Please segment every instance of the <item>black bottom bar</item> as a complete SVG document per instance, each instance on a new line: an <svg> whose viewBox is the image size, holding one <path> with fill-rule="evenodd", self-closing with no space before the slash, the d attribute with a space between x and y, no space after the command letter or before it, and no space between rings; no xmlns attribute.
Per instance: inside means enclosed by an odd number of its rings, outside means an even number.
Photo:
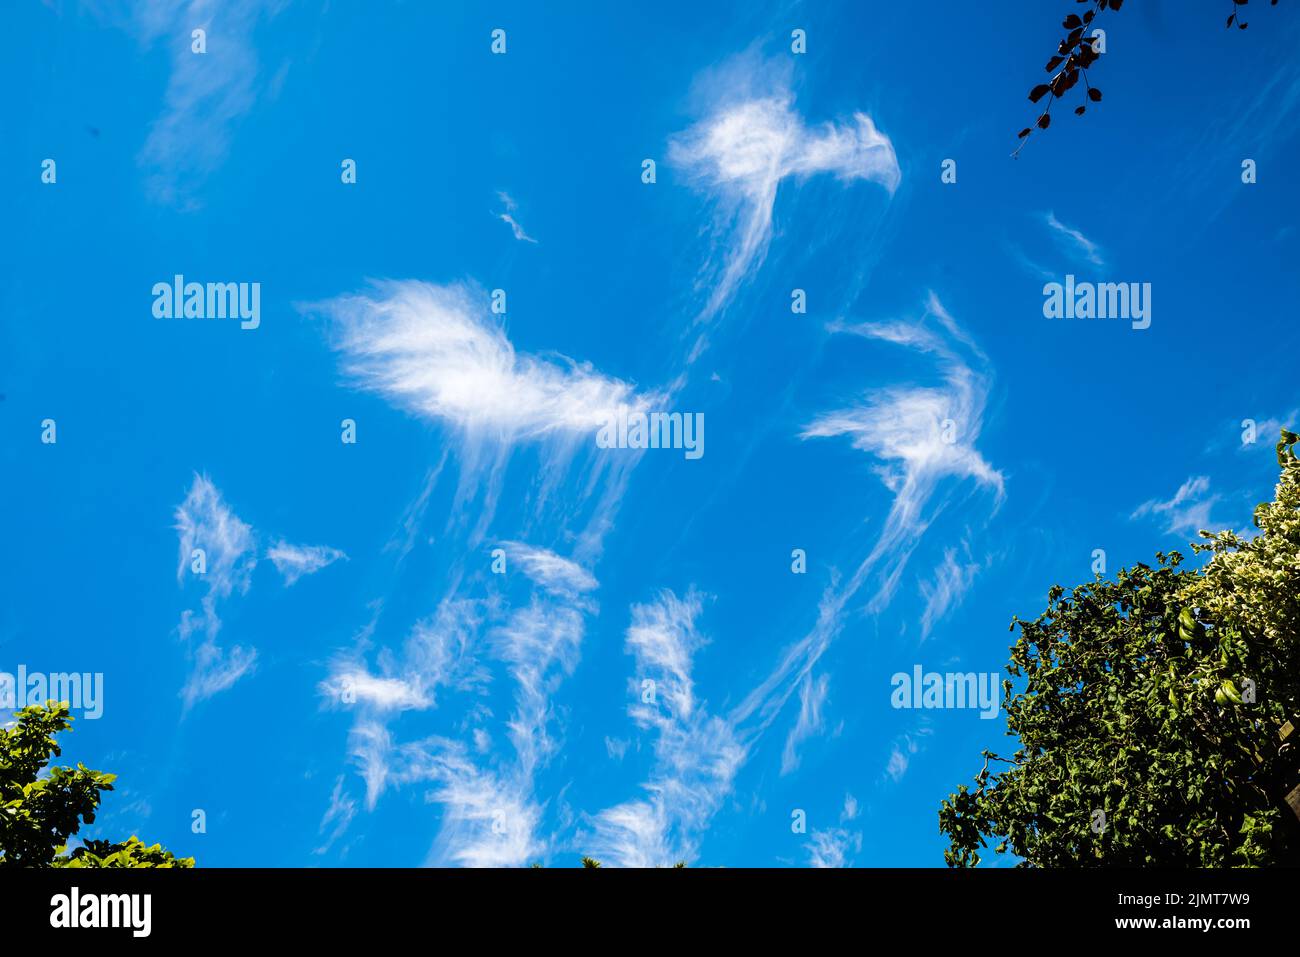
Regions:
<svg viewBox="0 0 1300 957"><path fill-rule="evenodd" d="M535 944L562 936L602 948L622 940L698 942L807 934L852 933L861 940L895 940L900 933L931 943L969 943L992 933L1050 932L1057 937L1200 935L1224 944L1295 927L1286 898L1292 896L1296 871L1199 871L863 870L827 871L700 869L648 871L549 869L481 871L393 869L278 870L202 869L190 871L0 871L0 917L6 942L31 938L146 938L186 944L278 940L329 945L417 937L434 949L465 940L465 933Z"/></svg>

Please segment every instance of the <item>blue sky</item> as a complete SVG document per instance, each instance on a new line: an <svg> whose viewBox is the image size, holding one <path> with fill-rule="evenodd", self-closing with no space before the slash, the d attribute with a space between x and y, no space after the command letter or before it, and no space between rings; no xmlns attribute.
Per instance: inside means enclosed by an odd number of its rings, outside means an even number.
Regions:
<svg viewBox="0 0 1300 957"><path fill-rule="evenodd" d="M1108 571L1186 543L1198 526L1247 528L1253 504L1271 494L1275 430L1295 421L1296 186L1297 22L1285 11L1261 7L1247 32L1224 31L1219 4L1134 3L1102 18L1108 49L1092 73L1105 98L1078 118L1064 109L1011 160L1067 4L1012 4L973 18L969 4L698 5L258 4L15 4L4 36L1 174L8 225L0 287L0 468L4 491L0 671L103 673L103 717L77 721L64 756L120 775L89 836L140 834L210 866L571 865L586 852L613 864L940 866L939 801L978 770L981 747L1012 749L1003 721L970 708L894 708L893 674L1000 672L1013 615L1036 616L1051 585L1088 579L1101 548ZM1043 317L1044 283L1078 281L1150 283L1151 324ZM153 287L179 274L194 282L260 283L260 322L155 318ZM598 448L596 426L616 408L703 414L705 450Z"/></svg>

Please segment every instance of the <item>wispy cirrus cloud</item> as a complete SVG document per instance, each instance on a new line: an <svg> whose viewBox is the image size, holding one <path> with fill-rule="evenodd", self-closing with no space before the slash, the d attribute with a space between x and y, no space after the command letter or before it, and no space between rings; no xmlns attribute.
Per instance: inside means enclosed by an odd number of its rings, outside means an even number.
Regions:
<svg viewBox="0 0 1300 957"><path fill-rule="evenodd" d="M508 542L502 544L509 559L518 563L533 582L551 593L562 595L576 596L597 589L598 583L592 574L578 563L547 550L516 542Z"/></svg>
<svg viewBox="0 0 1300 957"><path fill-rule="evenodd" d="M310 575L347 556L340 550L327 546L294 545L281 540L268 550L266 557L271 560L276 569L283 576L286 587L292 585L303 576Z"/></svg>
<svg viewBox="0 0 1300 957"><path fill-rule="evenodd" d="M653 772L642 786L647 796L630 800L600 811L592 820L591 853L615 866L646 867L670 866L680 860L692 861L697 852L700 835L733 787L734 778L747 755L728 720L709 714L695 699L691 675L694 653L706 643L694 624L702 609L702 598L692 591L683 599L665 590L653 602L632 607L632 622L626 634L626 648L636 658L635 702L628 712L639 728L656 732ZM640 681L654 681L655 694L653 702L642 701Z"/></svg>
<svg viewBox="0 0 1300 957"><path fill-rule="evenodd" d="M816 678L810 671L804 677L799 690L800 706L797 722L788 735L782 757L781 773L785 775L795 770L799 766L798 749L799 745L822 728L824 721L823 711L829 687L829 675L822 675Z"/></svg>
<svg viewBox="0 0 1300 957"><path fill-rule="evenodd" d="M851 865L850 853L857 853L861 851L863 837L862 832L843 826L859 817L859 804L852 794L846 794L844 805L839 818L839 826L811 830L805 849L810 852L809 866L815 868L840 868Z"/></svg>
<svg viewBox="0 0 1300 957"><path fill-rule="evenodd" d="M869 391L856 403L818 416L801 433L802 439L842 437L880 462L875 471L894 497L876 542L847 581L834 580L823 593L814 627L788 648L775 669L732 712L732 721L739 725L757 718L759 733L776 717L794 690L800 687L841 629L847 608L866 582L877 576L869 610L880 611L890 602L902 572L933 517L951 492L940 492L941 482L968 481L994 496L996 508L1004 496L1004 476L976 449L993 375L987 356L947 311L935 294L930 293L920 322L831 323L831 332L871 339L934 358L938 383L885 386Z"/></svg>
<svg viewBox="0 0 1300 957"><path fill-rule="evenodd" d="M508 440L592 434L623 405L644 409L646 401L629 383L600 374L590 365L559 356L548 358L517 352L491 310L487 295L466 284L439 285L410 280L378 282L369 294L347 295L306 307L331 319L344 371L357 386L380 395L394 406L452 427L470 437Z"/></svg>
<svg viewBox="0 0 1300 957"><path fill-rule="evenodd" d="M831 331L890 343L934 356L942 380L936 385L901 385L884 387L868 393L864 401L817 417L802 433L803 439L843 436L855 447L882 460L877 473L895 497L887 524L886 538L891 541L920 528L921 506L929 500L938 481L945 478L971 479L1002 496L1004 479L975 448L991 383L987 357L965 334L933 293L929 294L923 319L932 319L938 330L917 324L894 322L831 325Z"/></svg>
<svg viewBox="0 0 1300 957"><path fill-rule="evenodd" d="M788 70L744 56L733 59L704 79L709 110L696 124L669 140L669 163L682 170L688 181L712 195L718 201L718 267L710 280L711 292L695 321L711 321L729 302L741 281L763 262L773 231L773 213L778 187L786 179L798 180L827 173L846 183L857 180L876 183L892 195L902 177L891 140L879 130L870 116L860 111L845 119L810 126L795 108Z"/></svg>
<svg viewBox="0 0 1300 957"><path fill-rule="evenodd" d="M1078 229L1063 223L1057 218L1054 212L1050 211L1044 214L1043 220L1068 253L1075 255L1082 255L1089 263L1099 266L1105 266L1101 248Z"/></svg>
<svg viewBox="0 0 1300 957"><path fill-rule="evenodd" d="M538 833L543 808L532 796L535 775L558 751L553 696L578 662L586 615L596 610L587 593L599 587L591 572L573 560L527 543L509 542L508 557L532 587L527 603L510 608L500 599L446 598L435 616L416 624L399 657L382 648L372 669L357 652L339 657L318 690L332 704L353 708L357 717L348 738L351 758L366 783L366 808L371 811L387 788L415 783L432 783L425 799L442 807L439 833L428 862L469 866L523 866L545 853L549 845ZM401 711L437 708L436 691L478 692L492 682L491 661L502 667L514 684L514 706L503 728L515 754L490 756L492 736L477 721L491 714L467 714L467 742L441 735L405 744L395 743L389 724Z"/></svg>
<svg viewBox="0 0 1300 957"><path fill-rule="evenodd" d="M371 661L368 642L337 659L320 691L331 703L351 705L356 713L350 737L350 756L367 783L368 810L388 787L418 781L438 783L426 796L441 809L441 826L429 860L436 863L525 864L551 845L538 831L543 809L532 797L535 776L548 765L563 740L553 698L576 665L598 583L591 571L639 454L597 455L594 434L620 407L644 411L656 396L560 355L516 351L484 293L469 283L438 285L416 281L384 281L362 294L346 295L304 309L328 318L332 342L349 383L448 431L446 450L403 520L403 557L419 534L448 455L459 461L460 480L442 535L443 547L488 557L481 543L505 489L506 463L519 445L535 446L541 466L529 471L536 484L519 492L529 504L518 521L523 533L497 539L506 559L505 577L481 596L458 560L443 605L472 602L477 615L455 655L437 654L427 640L418 643L425 660L413 660L411 642L400 655L381 650ZM513 684L513 707L503 720L474 707L454 733L407 744L394 744L390 727L402 710L433 710L436 690L467 691L494 681L501 671ZM568 545L567 555L520 540L540 531ZM494 752L493 741L507 739L514 754ZM486 722L501 720L504 726L494 732Z"/></svg>
<svg viewBox="0 0 1300 957"><path fill-rule="evenodd" d="M846 793L845 800L840 818L841 822L850 821L856 819L860 812L860 805L856 798L850 793Z"/></svg>
<svg viewBox="0 0 1300 957"><path fill-rule="evenodd" d="M330 831L323 844L313 852L318 855L326 853L335 842L340 839L347 830L357 811L357 803L345 789L344 775L339 775L336 779L331 795L329 805L321 820L318 830L323 835L328 827Z"/></svg>
<svg viewBox="0 0 1300 957"><path fill-rule="evenodd" d="M182 584L188 574L197 574L208 590L201 601L201 615L187 609L182 615L179 630L191 660L191 671L181 692L186 711L196 703L230 687L255 666L256 650L237 645L224 649L216 640L222 626L217 605L235 593L247 593L257 559L253 529L238 518L224 501L218 489L206 475L195 474L189 493L174 512L179 541L177 577ZM202 641L194 642L195 635L202 635Z"/></svg>
<svg viewBox="0 0 1300 957"><path fill-rule="evenodd" d="M840 827L833 827L824 829L814 829L809 834L810 841L804 846L810 853L809 866L815 868L843 868L852 864L849 854L861 851L863 833Z"/></svg>
<svg viewBox="0 0 1300 957"><path fill-rule="evenodd" d="M500 191L496 194L504 207L504 211L495 214L497 218L506 223L511 229L513 235L516 240L533 244L537 244L537 240L527 234L523 227L516 219L514 215L517 211L517 204L507 192Z"/></svg>
<svg viewBox="0 0 1300 957"><path fill-rule="evenodd" d="M894 783L901 781L909 769L912 757L921 751L924 739L932 735L932 729L924 724L914 732L906 732L896 738L890 745L890 753L883 773Z"/></svg>
<svg viewBox="0 0 1300 957"><path fill-rule="evenodd" d="M569 595L557 596L544 591L533 593L530 603L510 613L505 622L491 631L489 644L496 658L504 663L515 683L514 708L506 724L506 733L514 748L514 760L492 769L472 759L465 744L443 738L416 747L419 757L407 762L404 776L435 781L437 787L425 796L443 809L439 832L429 863L469 866L523 866L548 852L549 843L539 835L543 809L533 796L535 776L559 748L551 728L554 718L553 697L577 663L585 627L584 614L592 606ZM539 564L552 569L562 560L559 556L544 556Z"/></svg>
<svg viewBox="0 0 1300 957"><path fill-rule="evenodd" d="M152 125L137 159L148 171L147 187L154 200L190 209L199 207L193 188L219 166L229 152L235 122L255 105L260 94L260 66L252 38L259 19L274 16L284 3L249 0L149 0L132 8L133 19L125 24L147 45L163 40L172 64L161 113ZM192 31L205 30L206 52L194 52Z"/></svg>
<svg viewBox="0 0 1300 957"><path fill-rule="evenodd" d="M257 650L239 645L224 647L216 641L222 624L218 611L219 604L237 594L248 593L258 561L258 536L252 527L238 518L210 478L196 473L186 497L174 512L175 528L178 534L177 581L183 585L187 577L195 577L207 586L199 614L192 610L183 611L178 630L193 664L181 693L187 712L194 704L232 686L256 666ZM305 574L312 574L344 555L329 546L293 546L281 540L266 553L284 577L286 587Z"/></svg>
<svg viewBox="0 0 1300 957"><path fill-rule="evenodd" d="M921 631L923 640L929 636L935 624L951 610L958 606L965 594L969 590L980 567L977 562L959 560L957 548L946 548L942 560L935 570L932 579L920 583L920 591L925 604L921 617Z"/></svg>
<svg viewBox="0 0 1300 957"><path fill-rule="evenodd" d="M1293 409L1280 417L1269 417L1254 423L1250 431L1253 441L1247 441L1244 423L1237 427L1239 432L1239 439L1236 447L1238 451L1248 451L1262 444L1270 448L1274 446L1283 430L1295 431L1300 417L1300 410Z"/></svg>
<svg viewBox="0 0 1300 957"><path fill-rule="evenodd" d="M506 663L516 683L515 708L508 722L508 735L515 748L520 779L530 780L535 770L555 753L556 745L549 731L552 696L563 679L571 674L577 662L584 631L583 615L581 609L548 599L535 597L529 605L514 612L493 637L498 657Z"/></svg>
<svg viewBox="0 0 1300 957"><path fill-rule="evenodd" d="M1212 507L1221 500L1221 496L1210 492L1210 479L1206 476L1188 477L1169 500L1150 499L1138 506L1131 515L1131 519L1138 519L1149 515L1163 520L1167 532L1192 537L1202 529L1214 531L1229 527L1223 523L1215 521L1211 515Z"/></svg>
<svg viewBox="0 0 1300 957"><path fill-rule="evenodd" d="M543 809L530 795L530 784L512 776L502 776L481 767L469 758L462 744L444 739L430 743L427 755L411 764L408 774L417 779L432 781L434 786L426 795L427 800L442 806L443 812L439 833L427 863L436 866L454 865L468 867L521 867L546 854L546 844L537 837Z"/></svg>
<svg viewBox="0 0 1300 957"><path fill-rule="evenodd" d="M423 710L434 706L435 701L430 690L424 686L425 682L410 678L374 675L364 668L355 666L338 667L331 676L319 686L322 693L340 702L348 704L360 703L378 712L413 710Z"/></svg>
<svg viewBox="0 0 1300 957"><path fill-rule="evenodd" d="M437 702L436 693L439 688L471 689L486 684L487 678L478 661L478 640L484 612L481 603L469 600L445 600L434 614L417 622L410 631L400 657L383 653L379 655L377 675L355 652L341 656L332 663L329 677L319 684L318 690L332 705L355 708L367 716L435 708Z"/></svg>

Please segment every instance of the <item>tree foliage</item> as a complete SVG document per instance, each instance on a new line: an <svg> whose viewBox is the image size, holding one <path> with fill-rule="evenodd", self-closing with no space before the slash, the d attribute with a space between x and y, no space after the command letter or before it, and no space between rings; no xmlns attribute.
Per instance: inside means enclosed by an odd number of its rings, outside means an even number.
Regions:
<svg viewBox="0 0 1300 957"><path fill-rule="evenodd" d="M1107 10L1119 12L1125 0L1076 0L1076 4L1088 4L1083 13L1073 12L1066 15L1061 25L1066 34L1058 43L1055 52L1047 62L1044 71L1052 76L1048 82L1035 84L1029 92L1029 100L1036 104L1046 97L1046 105L1031 126L1023 128L1019 133L1020 144L1012 155L1017 156L1035 129L1048 130L1052 120L1051 105L1083 81L1079 103L1072 112L1081 116L1086 113L1088 105L1102 102L1102 91L1089 83L1088 69L1096 64L1101 55L1091 32L1096 26L1097 17ZM1247 29L1248 24L1243 18L1243 8L1249 4L1249 0L1230 0L1231 13L1227 19L1227 28ZM1270 0L1270 5L1277 5L1278 0Z"/></svg>
<svg viewBox="0 0 1300 957"><path fill-rule="evenodd" d="M46 768L52 758L63 753L54 736L70 728L72 720L66 705L50 701L44 706L29 706L17 712L14 726L0 729L0 866L35 867L193 867L193 858L177 858L157 844L148 847L134 835L125 842L90 840L68 853L67 844L84 823L93 823L103 792L113 790L115 775L89 769L84 766Z"/></svg>
<svg viewBox="0 0 1300 957"><path fill-rule="evenodd" d="M1300 713L1300 463L1295 453L1296 434L1284 431L1276 449L1281 473L1274 500L1256 507L1256 536L1203 532L1192 550L1209 556L1200 569L1184 568L1179 553L1158 554L1156 566L1139 565L1066 592L1058 585L1049 590L1047 611L1032 621L1012 619L1020 629L1003 684L1008 733L1018 738L1018 748L1009 760L987 750L973 790L964 785L942 802L938 824L951 843L944 856L950 866L976 866L988 838L997 838L996 852L1013 852L1027 866L1253 866L1300 862L1300 825L1284 797L1299 785L1296 736L1283 740Z"/></svg>

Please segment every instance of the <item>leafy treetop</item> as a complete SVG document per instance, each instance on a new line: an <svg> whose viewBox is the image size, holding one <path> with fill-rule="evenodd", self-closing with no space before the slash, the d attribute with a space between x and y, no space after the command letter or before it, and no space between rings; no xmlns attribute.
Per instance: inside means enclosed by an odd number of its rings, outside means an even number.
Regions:
<svg viewBox="0 0 1300 957"><path fill-rule="evenodd" d="M1300 783L1293 727L1300 712L1300 473L1295 434L1284 430L1276 451L1281 472L1274 499L1256 507L1254 537L1204 532L1192 551L1210 555L1201 569L1185 569L1180 554L1157 555L1157 565L1121 570L1114 581L1098 579L1069 591L1053 586L1047 610L1033 621L1012 620L1020 628L1003 684L1008 731L1019 746L1010 759L986 750L973 790L964 785L942 802L938 824L951 843L944 856L950 866L974 866L988 838L997 838L996 852L1014 852L1025 866L1253 866L1300 862L1300 824L1285 799Z"/></svg>
<svg viewBox="0 0 1300 957"><path fill-rule="evenodd" d="M93 823L103 792L113 790L115 775L92 770L79 763L76 768L54 767L43 774L51 758L62 754L54 735L69 729L72 721L67 704L50 701L44 706L29 706L17 712L13 726L0 729L0 866L23 867L194 867L194 858L178 858L157 844L148 847L134 835L125 842L89 840L68 854L66 845L84 823Z"/></svg>

